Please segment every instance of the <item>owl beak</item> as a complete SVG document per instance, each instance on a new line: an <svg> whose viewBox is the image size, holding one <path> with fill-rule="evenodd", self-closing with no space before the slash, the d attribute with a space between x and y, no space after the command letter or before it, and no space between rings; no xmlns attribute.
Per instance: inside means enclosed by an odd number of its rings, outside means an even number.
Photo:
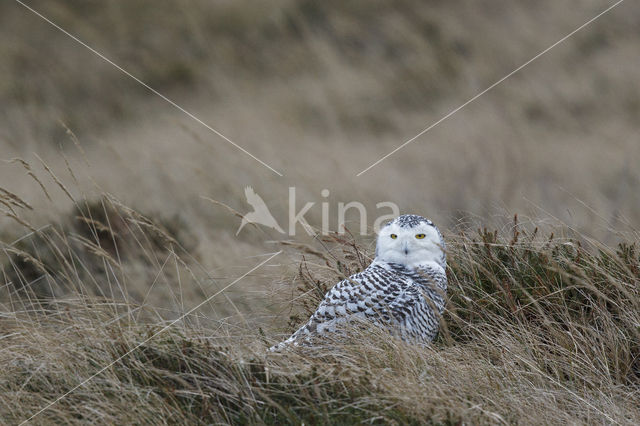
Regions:
<svg viewBox="0 0 640 426"><path fill-rule="evenodd" d="M406 241L403 245L403 250L405 255L408 255L409 250L408 245L408 244Z"/></svg>

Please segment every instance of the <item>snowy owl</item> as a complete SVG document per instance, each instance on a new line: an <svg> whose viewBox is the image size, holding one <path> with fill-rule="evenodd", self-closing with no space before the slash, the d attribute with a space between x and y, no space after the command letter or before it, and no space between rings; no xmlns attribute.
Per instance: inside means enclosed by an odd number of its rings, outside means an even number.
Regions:
<svg viewBox="0 0 640 426"><path fill-rule="evenodd" d="M431 221L419 215L402 215L382 227L378 235L374 260L364 271L357 273L338 283L328 292L311 318L288 339L270 349L277 350L291 344L297 345L310 337L336 331L336 326L352 319L368 319L376 325L390 329L404 340L424 345L432 341L438 332L439 320L444 308L447 287L445 243L441 233Z"/></svg>

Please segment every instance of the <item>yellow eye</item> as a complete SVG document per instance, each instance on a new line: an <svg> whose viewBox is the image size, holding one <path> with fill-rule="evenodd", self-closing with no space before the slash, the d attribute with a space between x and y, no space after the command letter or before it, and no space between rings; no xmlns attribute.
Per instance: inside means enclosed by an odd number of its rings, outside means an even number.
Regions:
<svg viewBox="0 0 640 426"><path fill-rule="evenodd" d="M390 236L392 239L396 239L397 237L397 235L395 234L390 234Z"/></svg>
<svg viewBox="0 0 640 426"><path fill-rule="evenodd" d="M418 239L423 239L425 238L425 234L417 234L414 236Z"/></svg>

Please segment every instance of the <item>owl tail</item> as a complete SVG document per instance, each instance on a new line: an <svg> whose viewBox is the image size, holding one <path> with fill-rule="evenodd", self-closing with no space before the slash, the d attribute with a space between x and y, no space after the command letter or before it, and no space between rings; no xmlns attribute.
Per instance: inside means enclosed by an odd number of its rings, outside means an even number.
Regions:
<svg viewBox="0 0 640 426"><path fill-rule="evenodd" d="M295 339L290 338L270 347L268 352L279 352L283 350L292 345L297 346Z"/></svg>
<svg viewBox="0 0 640 426"><path fill-rule="evenodd" d="M307 341L311 334L308 327L311 321L299 329L294 333L287 339L269 348L269 352L278 352L291 346L296 347L302 345Z"/></svg>

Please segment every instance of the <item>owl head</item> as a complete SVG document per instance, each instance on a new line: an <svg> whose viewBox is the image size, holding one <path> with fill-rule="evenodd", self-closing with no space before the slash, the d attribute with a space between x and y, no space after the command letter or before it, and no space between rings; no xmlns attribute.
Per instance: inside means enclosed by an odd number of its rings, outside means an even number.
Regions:
<svg viewBox="0 0 640 426"><path fill-rule="evenodd" d="M445 242L439 230L430 220L418 215L401 215L381 228L377 239L376 252L376 260L384 262L400 264L410 269L423 265L434 263L446 268Z"/></svg>

